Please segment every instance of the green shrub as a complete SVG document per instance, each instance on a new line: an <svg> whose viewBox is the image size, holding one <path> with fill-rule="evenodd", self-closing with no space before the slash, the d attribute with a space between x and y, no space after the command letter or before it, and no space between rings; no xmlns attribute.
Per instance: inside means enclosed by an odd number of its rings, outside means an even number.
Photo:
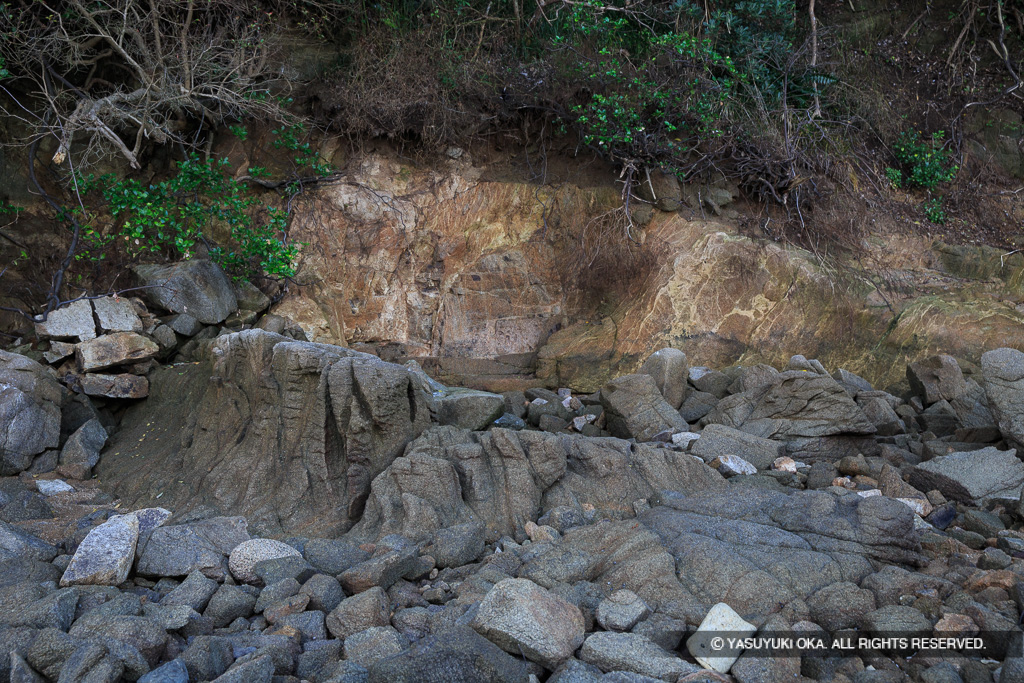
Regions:
<svg viewBox="0 0 1024 683"><path fill-rule="evenodd" d="M906 131L900 134L893 149L894 155L903 166L901 179L905 179L907 186L932 189L942 182L948 182L955 177L958 167L950 163L949 154L941 145L945 134L940 131L933 134L930 142L922 141L918 132Z"/></svg>
<svg viewBox="0 0 1024 683"><path fill-rule="evenodd" d="M937 224L945 224L947 215L944 209L941 197L937 197L925 201L923 205L923 209L928 220Z"/></svg>
<svg viewBox="0 0 1024 683"><path fill-rule="evenodd" d="M211 258L237 277L259 274L284 277L294 276L299 245L286 242L287 217L283 212L263 205L249 193L248 188L226 175L223 170L229 161L207 162L193 154L177 165L177 172L165 180L145 186L135 179L120 179L109 173L95 180L92 176L78 179L82 194L95 190L101 195L117 225L112 233L104 233L87 224L82 233L86 248L81 257L96 260L105 258L107 251L116 240L132 256L148 252L171 257L190 258L200 242L207 244ZM210 230L214 223L226 224L230 230L232 246L211 243ZM266 222L257 221L254 216L266 212Z"/></svg>

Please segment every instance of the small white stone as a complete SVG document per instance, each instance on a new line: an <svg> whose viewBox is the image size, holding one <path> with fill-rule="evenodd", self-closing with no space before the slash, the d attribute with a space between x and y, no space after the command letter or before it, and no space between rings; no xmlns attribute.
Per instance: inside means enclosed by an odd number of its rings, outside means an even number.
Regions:
<svg viewBox="0 0 1024 683"><path fill-rule="evenodd" d="M860 496L865 498L883 495L879 489L871 489L867 490L855 491Z"/></svg>
<svg viewBox="0 0 1024 683"><path fill-rule="evenodd" d="M725 454L717 457L709 463L709 466L717 470L725 476L746 475L752 475L757 473L756 467L749 462L738 456L730 454Z"/></svg>
<svg viewBox="0 0 1024 683"><path fill-rule="evenodd" d="M672 444L685 448L689 446L690 443L700 438L700 434L689 431L676 433L672 437Z"/></svg>
<svg viewBox="0 0 1024 683"><path fill-rule="evenodd" d="M797 464L793 459L786 456L782 456L774 460L772 464L772 470L784 471L793 473L797 473Z"/></svg>
<svg viewBox="0 0 1024 683"><path fill-rule="evenodd" d="M544 405L548 403L548 401L544 399L540 398L537 398L532 401L533 406L534 405Z"/></svg>
<svg viewBox="0 0 1024 683"><path fill-rule="evenodd" d="M37 490L43 495L47 497L63 493L76 491L71 485L60 479L52 480L36 480Z"/></svg>
<svg viewBox="0 0 1024 683"><path fill-rule="evenodd" d="M757 630L755 626L745 621L727 603L718 603L712 607L695 633L687 641L687 649L697 662L706 668L726 674L742 652L735 650L723 650L714 642L716 633L724 633L733 638L744 638L754 634ZM725 654L715 655L717 651Z"/></svg>
<svg viewBox="0 0 1024 683"><path fill-rule="evenodd" d="M915 513L921 517L926 517L933 511L933 507L927 500L918 498L898 498L896 499L905 504L912 509Z"/></svg>

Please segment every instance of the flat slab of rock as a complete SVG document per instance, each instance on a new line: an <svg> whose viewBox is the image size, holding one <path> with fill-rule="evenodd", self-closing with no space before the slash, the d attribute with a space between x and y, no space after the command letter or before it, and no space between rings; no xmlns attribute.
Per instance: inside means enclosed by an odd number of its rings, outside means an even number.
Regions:
<svg viewBox="0 0 1024 683"><path fill-rule="evenodd" d="M146 264L137 266L133 269L147 288L144 295L159 307L174 313L187 313L203 323L209 325L220 323L237 310L237 300L229 279L217 265L205 259L194 259L164 266Z"/></svg>
<svg viewBox="0 0 1024 683"><path fill-rule="evenodd" d="M700 438L692 445L691 452L709 462L720 456L731 454L741 457L759 470L769 469L775 460L786 455L786 447L784 443L756 436L733 428L718 424L709 424L701 433Z"/></svg>
<svg viewBox="0 0 1024 683"><path fill-rule="evenodd" d="M142 332L143 324L135 308L129 300L116 297L105 297L92 300L93 307L101 329L108 332Z"/></svg>
<svg viewBox="0 0 1024 683"><path fill-rule="evenodd" d="M42 339L72 339L83 341L95 338L96 332L93 311L90 301L82 299L52 311L44 322L35 323L36 334Z"/></svg>
<svg viewBox="0 0 1024 683"><path fill-rule="evenodd" d="M990 499L1018 499L1024 480L1024 463L1017 458L1015 450L1001 451L992 446L975 451L954 453L934 458L914 467L909 478L910 485L921 491L939 490L946 498L970 505L979 505Z"/></svg>
<svg viewBox="0 0 1024 683"><path fill-rule="evenodd" d="M580 609L527 579L505 579L496 584L485 596L470 626L510 654L520 654L552 671L570 657L583 642L585 623Z"/></svg>
<svg viewBox="0 0 1024 683"><path fill-rule="evenodd" d="M91 530L79 546L60 581L62 587L74 585L119 585L126 580L135 557L136 546L139 536L139 520L135 514L114 517Z"/></svg>
<svg viewBox="0 0 1024 683"><path fill-rule="evenodd" d="M159 346L147 337L131 332L115 332L78 344L75 350L77 363L82 372L91 372L129 363L136 363L155 357L159 352Z"/></svg>
<svg viewBox="0 0 1024 683"><path fill-rule="evenodd" d="M1024 447L1024 352L1009 348L1000 348L983 354L981 360L985 392L988 399L988 406L1003 436L1019 447Z"/></svg>
<svg viewBox="0 0 1024 683"><path fill-rule="evenodd" d="M36 483L37 488L41 494L47 497L64 493L72 492L76 489L65 481L58 479L52 480L37 480Z"/></svg>
<svg viewBox="0 0 1024 683"><path fill-rule="evenodd" d="M580 660L596 666L604 672L617 671L626 671L666 681L676 681L681 675L699 672L699 667L670 654L644 636L630 633L597 632L587 637L580 651Z"/></svg>
<svg viewBox="0 0 1024 683"><path fill-rule="evenodd" d="M90 373L76 377L77 384L86 395L125 399L137 399L144 398L149 395L149 380L143 376L128 374L108 374Z"/></svg>

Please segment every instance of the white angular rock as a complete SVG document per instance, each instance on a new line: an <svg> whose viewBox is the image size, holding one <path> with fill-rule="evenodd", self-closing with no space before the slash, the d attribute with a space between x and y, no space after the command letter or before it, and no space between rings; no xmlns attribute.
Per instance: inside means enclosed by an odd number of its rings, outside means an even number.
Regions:
<svg viewBox="0 0 1024 683"><path fill-rule="evenodd" d="M62 587L77 585L118 585L124 582L127 578L135 557L136 546L139 536L139 519L133 514L116 516L90 531L78 548L59 582Z"/></svg>
<svg viewBox="0 0 1024 683"><path fill-rule="evenodd" d="M52 480L37 480L36 485L39 492L43 495L47 497L67 492L72 492L75 490L71 485L60 479Z"/></svg>
<svg viewBox="0 0 1024 683"><path fill-rule="evenodd" d="M797 464L793 459L786 456L782 456L773 461L772 466L773 470L795 473L797 472Z"/></svg>
<svg viewBox="0 0 1024 683"><path fill-rule="evenodd" d="M142 332L143 324L133 305L126 299L115 297L105 297L93 300L93 307L102 330L109 332Z"/></svg>
<svg viewBox="0 0 1024 683"><path fill-rule="evenodd" d="M230 572L237 579L246 583L256 583L260 581L253 569L258 562L292 556L301 557L301 553L293 547L281 542L269 539L251 539L238 545L231 551L228 562Z"/></svg>
<svg viewBox="0 0 1024 683"><path fill-rule="evenodd" d="M682 432L678 432L672 436L672 444L685 448L692 442L700 438L700 434L689 431Z"/></svg>
<svg viewBox="0 0 1024 683"><path fill-rule="evenodd" d="M719 455L709 463L709 466L717 470L724 476L728 477L738 475L750 475L757 474L757 469L753 464L738 456L730 454Z"/></svg>
<svg viewBox="0 0 1024 683"><path fill-rule="evenodd" d="M872 489L868 490L864 490L856 491L857 495L866 498L877 496L881 496L882 494L881 490L877 489Z"/></svg>
<svg viewBox="0 0 1024 683"><path fill-rule="evenodd" d="M63 307L50 312L45 322L35 323L36 334L42 339L56 338L61 339L75 339L82 341L96 338L96 331L93 316L93 311L90 301L84 299L69 304Z"/></svg>
<svg viewBox="0 0 1024 683"><path fill-rule="evenodd" d="M509 653L527 658L552 671L571 656L584 641L584 618L578 607L564 600L527 579L505 579L496 584L484 598L470 626Z"/></svg>
<svg viewBox="0 0 1024 683"><path fill-rule="evenodd" d="M934 509L932 505L927 500L918 498L898 498L896 499L905 504L913 510L915 514L921 517L927 517Z"/></svg>
<svg viewBox="0 0 1024 683"><path fill-rule="evenodd" d="M687 641L687 650L704 667L724 674L728 672L739 656L740 651L722 649L715 640L716 634L725 634L729 637L742 638L755 634L756 626L747 622L726 603L718 603L712 607L695 633Z"/></svg>

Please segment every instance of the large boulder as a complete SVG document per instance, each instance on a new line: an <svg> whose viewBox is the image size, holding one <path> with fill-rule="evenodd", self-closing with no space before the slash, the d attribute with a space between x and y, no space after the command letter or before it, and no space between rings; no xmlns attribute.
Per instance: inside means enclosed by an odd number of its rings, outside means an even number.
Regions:
<svg viewBox="0 0 1024 683"><path fill-rule="evenodd" d="M80 479L85 479L89 477L93 468L98 462L100 458L100 452L107 440L108 434L98 419L93 418L83 425L68 438L60 454L58 471L65 476Z"/></svg>
<svg viewBox="0 0 1024 683"><path fill-rule="evenodd" d="M228 557L232 550L249 539L246 520L240 517L217 517L193 523L159 527L140 537L137 550L138 559L135 571L142 576L165 577L180 577L199 572L211 579L222 580L229 574Z"/></svg>
<svg viewBox="0 0 1024 683"><path fill-rule="evenodd" d="M149 264L135 266L134 271L144 285L146 298L161 308L176 313L187 313L205 324L219 324L238 309L236 295L229 279L217 265L206 259L195 259L164 266Z"/></svg>
<svg viewBox="0 0 1024 683"><path fill-rule="evenodd" d="M584 618L578 607L551 593L529 580L509 578L498 582L485 596L471 624L473 628L511 654L524 656L552 671L569 658L584 641Z"/></svg>
<svg viewBox="0 0 1024 683"><path fill-rule="evenodd" d="M487 392L465 389L454 389L446 391L443 396L435 397L438 420L442 425L448 425L471 430L483 430L503 414L505 405L503 396Z"/></svg>
<svg viewBox="0 0 1024 683"><path fill-rule="evenodd" d="M115 517L90 531L76 551L62 577L60 583L61 587L82 584L89 584L117 586L126 580L135 558L136 545L139 537L139 519L134 513Z"/></svg>
<svg viewBox="0 0 1024 683"><path fill-rule="evenodd" d="M608 430L614 436L622 438L634 438L638 441L649 441L656 435L667 430L672 431L685 431L689 428L678 412L678 406L674 407L666 401L652 376L645 374L632 374L614 379L600 389L600 399L608 417Z"/></svg>
<svg viewBox="0 0 1024 683"><path fill-rule="evenodd" d="M24 356L0 351L0 476L14 475L29 467L34 456L48 449L57 448L60 439L62 388L44 366Z"/></svg>
<svg viewBox="0 0 1024 683"><path fill-rule="evenodd" d="M985 391L990 409L1004 437L1019 448L1024 448L1024 352L1008 348L1000 348L983 354L981 360Z"/></svg>
<svg viewBox="0 0 1024 683"><path fill-rule="evenodd" d="M989 499L1017 499L1024 484L1024 462L1017 458L1015 450L1001 451L992 446L984 449L966 452L957 452L933 458L914 467L910 474L909 483L920 491L938 490L947 498L969 505L981 505Z"/></svg>
<svg viewBox="0 0 1024 683"><path fill-rule="evenodd" d="M155 357L159 351L159 346L147 337L133 332L116 332L78 344L75 351L79 369L84 372L90 372L128 363L137 363Z"/></svg>
<svg viewBox="0 0 1024 683"><path fill-rule="evenodd" d="M922 397L923 401L927 405L943 400L949 401L963 393L968 389L961 370L955 358L947 355L936 355L918 362L909 364L907 368L907 378L914 393Z"/></svg>
<svg viewBox="0 0 1024 683"><path fill-rule="evenodd" d="M644 363L638 372L652 377L665 399L674 409L678 410L682 405L688 393L687 381L689 370L686 354L678 349L670 348L664 348L652 354Z"/></svg>
<svg viewBox="0 0 1024 683"><path fill-rule="evenodd" d="M528 683L529 679L525 660L507 654L496 645L466 626L456 626L448 630L431 635L418 641L402 652L376 661L369 668L369 683L439 683L456 680L461 683Z"/></svg>
<svg viewBox="0 0 1024 683"><path fill-rule="evenodd" d="M875 434L876 428L841 385L830 376L794 370L778 373L772 381L748 391L723 398L711 413L704 418L705 423L719 423L760 437L783 440L821 437L843 434Z"/></svg>
<svg viewBox="0 0 1024 683"><path fill-rule="evenodd" d="M346 348L298 341L256 329L215 338L201 364L162 368L152 373L153 395L146 404L129 409L98 467L99 478L128 503L141 507L163 494L159 502L180 514L203 506L225 513L245 515L261 536L300 532L310 536L338 536L360 518L374 478L384 471L431 422L427 394L408 369ZM138 477L139 462L146 464L148 477ZM153 481L175 482L159 491Z"/></svg>

